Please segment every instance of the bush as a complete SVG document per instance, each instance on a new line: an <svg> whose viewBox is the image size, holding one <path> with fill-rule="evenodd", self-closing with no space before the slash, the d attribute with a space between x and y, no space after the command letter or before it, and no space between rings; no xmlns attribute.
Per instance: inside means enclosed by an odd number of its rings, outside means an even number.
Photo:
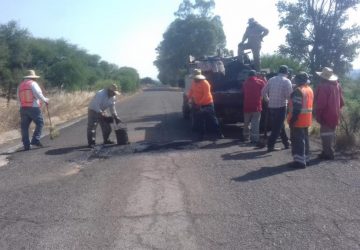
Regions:
<svg viewBox="0 0 360 250"><path fill-rule="evenodd" d="M353 147L358 143L360 134L360 103L358 99L360 92L360 86L359 81L350 82L344 82L343 88L344 92L345 105L342 111L340 125L338 130L338 134L337 143L340 149L341 144L345 148Z"/></svg>
<svg viewBox="0 0 360 250"><path fill-rule="evenodd" d="M95 82L96 83L92 85L90 89L90 90L94 91L98 91L99 90L107 87L114 83L120 88L118 89L122 89L119 87L119 83L116 82L116 81L109 79L105 80L99 80Z"/></svg>

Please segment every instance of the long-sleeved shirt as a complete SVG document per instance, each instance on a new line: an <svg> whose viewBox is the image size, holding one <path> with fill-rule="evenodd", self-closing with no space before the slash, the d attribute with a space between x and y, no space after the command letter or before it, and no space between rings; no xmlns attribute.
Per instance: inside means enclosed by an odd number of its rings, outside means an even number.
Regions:
<svg viewBox="0 0 360 250"><path fill-rule="evenodd" d="M344 105L342 90L340 84L336 81L333 82L329 81L323 80L318 86L315 92L314 101L316 120L322 125L327 126L331 128L335 128L339 124L340 118L340 113L341 109Z"/></svg>
<svg viewBox="0 0 360 250"><path fill-rule="evenodd" d="M109 109L112 115L117 116L116 110L115 108L116 98L115 96L111 97L108 96L108 90L106 89L102 89L97 92L91 101L89 105L89 109L94 111L98 113L102 113L103 112L107 109Z"/></svg>
<svg viewBox="0 0 360 250"><path fill-rule="evenodd" d="M291 81L283 74L277 74L279 75L273 77L269 79L268 83L265 86L262 91L262 95L264 98L269 100L268 108L275 108L286 107L287 103L288 98L289 99L292 92L293 91Z"/></svg>
<svg viewBox="0 0 360 250"><path fill-rule="evenodd" d="M40 87L37 82L32 80L31 83L31 89L33 93L34 98L35 97L33 101L32 107L40 107L41 105L40 101L42 101L46 103L50 100L44 96ZM19 104L20 104L19 89L19 87L18 86L17 93L17 99Z"/></svg>
<svg viewBox="0 0 360 250"><path fill-rule="evenodd" d="M188 94L188 98L193 100L194 101L196 105L202 105L200 106L212 104L213 102L213 98L211 93L211 89L210 85L207 80L203 80L199 82L195 82L193 81L190 89Z"/></svg>
<svg viewBox="0 0 360 250"><path fill-rule="evenodd" d="M243 92L244 98L243 111L246 113L257 112L261 112L262 110L262 104L261 91L264 87L266 83L261 79L260 79L255 76L250 76L252 77L247 78L244 83L243 86Z"/></svg>

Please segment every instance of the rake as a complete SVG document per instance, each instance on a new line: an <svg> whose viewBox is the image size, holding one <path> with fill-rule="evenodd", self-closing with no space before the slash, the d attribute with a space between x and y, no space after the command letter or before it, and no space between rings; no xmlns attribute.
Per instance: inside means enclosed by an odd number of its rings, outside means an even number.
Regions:
<svg viewBox="0 0 360 250"><path fill-rule="evenodd" d="M47 103L46 106L46 107L48 115L50 126L50 139L52 140L59 136L59 132L52 124L50 113L48 107Z"/></svg>

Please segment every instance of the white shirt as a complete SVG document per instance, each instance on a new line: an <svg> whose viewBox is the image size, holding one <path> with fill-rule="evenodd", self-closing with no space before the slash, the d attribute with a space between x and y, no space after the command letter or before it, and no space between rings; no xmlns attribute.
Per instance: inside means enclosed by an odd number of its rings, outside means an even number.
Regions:
<svg viewBox="0 0 360 250"><path fill-rule="evenodd" d="M32 107L40 107L40 100L46 103L50 102L49 101L49 99L44 96L40 87L36 81L32 80L31 82L31 86L32 92L35 98L34 99ZM17 90L17 94L18 102L20 105L19 91L19 87Z"/></svg>
<svg viewBox="0 0 360 250"><path fill-rule="evenodd" d="M115 96L111 97L108 96L108 89L102 89L97 92L91 101L89 105L89 109L94 111L98 113L100 113L104 111L108 108L109 108L112 115L117 116L116 110L115 108L116 98Z"/></svg>

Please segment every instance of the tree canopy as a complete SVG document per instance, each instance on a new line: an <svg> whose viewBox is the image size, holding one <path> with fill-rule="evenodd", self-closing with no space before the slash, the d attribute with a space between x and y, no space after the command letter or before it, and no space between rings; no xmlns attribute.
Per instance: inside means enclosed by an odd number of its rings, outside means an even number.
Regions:
<svg viewBox="0 0 360 250"><path fill-rule="evenodd" d="M343 75L351 69L351 62L357 57L360 44L357 38L360 33L360 28L356 23L351 26L346 26L348 19L347 11L351 9L356 8L360 0L300 0L289 2L284 0L280 0L277 5L280 16L279 26L287 28L289 32L286 37L286 44L281 46L279 50L281 54L288 56L308 66L311 73L318 71L327 66L333 68L338 74Z"/></svg>
<svg viewBox="0 0 360 250"><path fill-rule="evenodd" d="M190 55L197 57L208 55L214 55L218 49L224 49L226 44L226 40L221 20L219 16L212 16L212 10L215 5L213 0L208 1L198 0L193 4L188 0L184 0L180 5L178 11L174 13L177 18L171 23L166 31L163 35L163 39L156 49L157 57L154 63L159 71L158 79L165 84L176 84L178 79L181 78L186 70L186 64Z"/></svg>
<svg viewBox="0 0 360 250"><path fill-rule="evenodd" d="M62 88L68 90L77 90L94 89L103 87L111 82L115 82L124 92L137 90L139 83L139 75L135 68L125 67L119 68L117 65L101 60L101 56L89 54L85 50L62 39L55 40L32 37L28 31L19 27L15 21L10 21L9 23L0 25L0 88L9 93L15 91L18 84L27 69L34 69L41 77L40 82L47 87L56 88Z"/></svg>

